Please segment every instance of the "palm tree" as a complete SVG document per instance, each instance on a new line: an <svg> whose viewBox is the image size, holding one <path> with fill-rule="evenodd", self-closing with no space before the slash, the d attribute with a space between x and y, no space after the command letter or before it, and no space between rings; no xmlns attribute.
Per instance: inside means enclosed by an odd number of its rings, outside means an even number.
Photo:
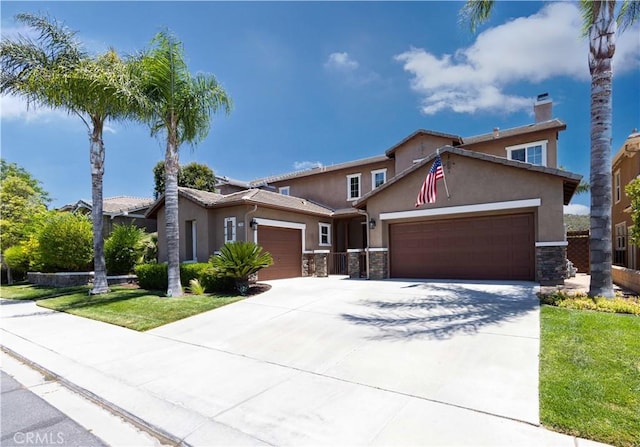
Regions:
<svg viewBox="0 0 640 447"><path fill-rule="evenodd" d="M87 54L75 39L75 33L55 21L45 17L29 14L18 14L16 20L27 25L39 35L35 40L23 37L4 40L0 43L1 92L24 97L29 104L62 109L79 117L88 129L90 144L90 158L92 185L92 209L94 260L94 282L91 293L99 294L108 292L103 244L103 183L105 150L103 139L103 128L106 120L123 119L137 116L144 103L144 98L129 65L120 59L114 50L110 50L96 58Z"/></svg>
<svg viewBox="0 0 640 447"><path fill-rule="evenodd" d="M213 113L222 108L226 113L230 112L232 105L231 99L213 76L201 74L191 76L185 61L183 45L168 31L160 31L151 42L152 47L140 59L145 92L149 102L149 109L146 118L150 124L152 136L161 132L166 135L165 170L165 208L167 255L168 259L168 285L167 296L182 296L179 264L178 179L180 145L185 142L194 145L203 140L208 134Z"/></svg>
<svg viewBox="0 0 640 447"><path fill-rule="evenodd" d="M591 157L590 180L591 198L590 235L591 277L589 296L614 297L611 271L612 259L611 226L611 188L612 88L612 60L615 50L617 27L622 31L637 21L640 16L640 2L627 0L622 1L608 0L580 0L580 7L583 19L583 34L588 36L590 48L588 60L591 77ZM489 18L494 2L489 0L468 0L460 13L468 22L474 32L478 25Z"/></svg>

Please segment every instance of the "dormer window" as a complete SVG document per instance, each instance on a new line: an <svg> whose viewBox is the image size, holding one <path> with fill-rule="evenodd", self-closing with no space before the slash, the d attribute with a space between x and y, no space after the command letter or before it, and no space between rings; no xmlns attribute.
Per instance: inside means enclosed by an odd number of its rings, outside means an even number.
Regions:
<svg viewBox="0 0 640 447"><path fill-rule="evenodd" d="M511 146L506 148L507 154L507 158L511 160L524 162L536 165L547 166L547 146L548 140L544 140L535 142Z"/></svg>

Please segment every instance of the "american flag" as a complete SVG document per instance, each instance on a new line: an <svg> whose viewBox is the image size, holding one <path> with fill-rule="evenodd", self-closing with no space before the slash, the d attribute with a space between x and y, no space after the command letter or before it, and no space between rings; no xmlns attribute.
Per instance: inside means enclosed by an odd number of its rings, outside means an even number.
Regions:
<svg viewBox="0 0 640 447"><path fill-rule="evenodd" d="M426 203L434 203L437 197L436 184L437 180L443 178L444 174L440 157L438 154L428 173L417 197L415 206L418 207Z"/></svg>

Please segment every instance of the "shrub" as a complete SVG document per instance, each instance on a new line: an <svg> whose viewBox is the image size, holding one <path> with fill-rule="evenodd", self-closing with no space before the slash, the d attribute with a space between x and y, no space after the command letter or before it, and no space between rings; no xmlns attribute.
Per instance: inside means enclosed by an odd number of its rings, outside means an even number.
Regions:
<svg viewBox="0 0 640 447"><path fill-rule="evenodd" d="M104 243L104 252L107 271L109 274L116 275L127 274L133 271L135 265L141 261L144 251L144 243L145 231L133 225L115 225L113 231Z"/></svg>
<svg viewBox="0 0 640 447"><path fill-rule="evenodd" d="M4 261L9 268L13 271L19 273L23 273L27 271L29 267L30 262L30 258L26 248L24 244L20 244L9 247L5 250L2 256Z"/></svg>
<svg viewBox="0 0 640 447"><path fill-rule="evenodd" d="M231 278L235 280L235 285L236 289L241 295L245 295L249 288L249 277L260 270L273 264L272 256L267 252L262 252L263 248L252 242L235 241L226 243L221 249L221 254L211 257L210 263L219 276Z"/></svg>
<svg viewBox="0 0 640 447"><path fill-rule="evenodd" d="M567 292L560 291L553 293L540 296L541 303L569 309L582 310L589 310L616 313L624 313L636 315L640 315L640 303L637 298L633 299L618 297L611 299L600 297L592 298L583 293L569 294Z"/></svg>
<svg viewBox="0 0 640 447"><path fill-rule="evenodd" d="M166 290L168 287L167 264L141 264L135 267L135 273L138 278L138 283L141 288L149 290Z"/></svg>
<svg viewBox="0 0 640 447"><path fill-rule="evenodd" d="M148 263L139 265L135 268L135 272L138 277L138 283L141 288L151 290L166 290L168 287L168 281L167 264ZM192 263L190 264L181 264L180 269L181 285L185 287L189 286L191 280L196 279L202 282L201 275L204 271L210 267L207 263Z"/></svg>
<svg viewBox="0 0 640 447"><path fill-rule="evenodd" d="M52 215L44 224L38 235L39 251L44 271L90 271L91 263L93 256L93 238L92 225L89 217L82 214L65 212Z"/></svg>
<svg viewBox="0 0 640 447"><path fill-rule="evenodd" d="M143 263L157 263L158 249L158 236L155 232L153 233L145 233L145 236L143 240L144 249L143 256Z"/></svg>
<svg viewBox="0 0 640 447"><path fill-rule="evenodd" d="M209 268L202 272L199 279L201 284L208 293L225 293L232 292L235 286L235 282L232 278L219 276L217 271L209 266Z"/></svg>

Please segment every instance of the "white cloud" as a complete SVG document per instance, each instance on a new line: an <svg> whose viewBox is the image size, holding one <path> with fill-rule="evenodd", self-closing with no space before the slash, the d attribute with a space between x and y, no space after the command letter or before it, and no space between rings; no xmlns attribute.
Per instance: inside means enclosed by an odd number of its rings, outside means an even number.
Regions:
<svg viewBox="0 0 640 447"><path fill-rule="evenodd" d="M358 62L350 58L349 54L346 52L335 52L330 54L327 60L324 65L325 69L332 71L347 72L356 70L359 66Z"/></svg>
<svg viewBox="0 0 640 447"><path fill-rule="evenodd" d="M29 105L23 98L9 95L0 95L0 117L4 120L22 120L28 122L36 121L45 122L49 122L53 120L66 119L70 117L64 112L46 107L33 105Z"/></svg>
<svg viewBox="0 0 640 447"><path fill-rule="evenodd" d="M303 170L310 169L323 166L321 162L317 161L294 161L293 166L294 170Z"/></svg>
<svg viewBox="0 0 640 447"><path fill-rule="evenodd" d="M583 215L589 215L590 213L590 208L587 206L580 204L572 204L568 205L564 205L564 214Z"/></svg>
<svg viewBox="0 0 640 447"><path fill-rule="evenodd" d="M474 113L481 110L511 112L519 110L530 110L533 99L512 94L505 91L509 84L524 82L538 83L557 76L566 76L581 80L589 80L589 73L587 61L588 41L580 37L581 19L576 4L567 2L547 4L537 13L528 17L517 18L483 32L470 47L459 49L453 54L435 55L421 48L413 48L395 57L412 76L411 88L423 96L422 113L433 114L446 108L459 113ZM614 62L617 74L640 66L640 43L637 39L639 27L633 27L620 36Z"/></svg>

